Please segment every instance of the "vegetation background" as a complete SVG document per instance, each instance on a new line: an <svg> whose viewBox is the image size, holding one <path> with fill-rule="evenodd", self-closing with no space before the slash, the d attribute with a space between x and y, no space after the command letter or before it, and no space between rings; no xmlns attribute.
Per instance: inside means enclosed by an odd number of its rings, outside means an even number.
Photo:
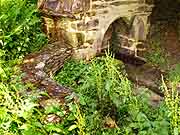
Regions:
<svg viewBox="0 0 180 135"><path fill-rule="evenodd" d="M92 59L89 63L82 61L71 60L65 63L64 68L53 77L60 83L73 89L77 94L79 98L79 103L71 102L71 97L67 97L67 105L61 105L49 100L47 105L42 109L37 102L39 94L34 86L31 84L24 85L21 81L21 72L18 67L25 55L32 52L40 50L43 45L47 43L47 39L41 30L41 20L36 8L37 0L0 0L0 134L5 135L30 135L34 134L39 135L70 135L74 134L85 135L129 135L133 134L144 135L176 135L180 134L180 98L176 89L177 84L180 82L180 64L172 71L170 71L167 77L171 82L173 87L169 89L162 76L162 90L165 96L163 100L159 106L155 107L150 104L148 99L149 93L147 88L138 88L142 89L146 92L135 95L134 90L133 83L127 79L127 75L124 66L122 62L114 59L112 54L107 52L106 56ZM148 60L157 64L165 62L161 49L157 49L152 55L148 55ZM58 122L48 122L46 118L50 116L58 116ZM31 94L27 94L27 92L30 87L33 92ZM159 43L155 42L155 43L154 47ZM164 60L158 59L159 57Z"/></svg>

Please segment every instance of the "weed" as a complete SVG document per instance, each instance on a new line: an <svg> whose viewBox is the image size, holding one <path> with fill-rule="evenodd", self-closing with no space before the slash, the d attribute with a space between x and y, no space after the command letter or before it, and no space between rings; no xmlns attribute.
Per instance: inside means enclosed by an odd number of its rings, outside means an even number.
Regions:
<svg viewBox="0 0 180 135"><path fill-rule="evenodd" d="M170 71L168 75L169 80L173 82L178 83L180 82L180 63L178 64L176 64L175 68L171 70Z"/></svg>
<svg viewBox="0 0 180 135"><path fill-rule="evenodd" d="M97 58L93 59L90 63L86 63L82 61L79 62L70 60L70 63L66 63L64 67L61 71L55 78L59 82L72 87L73 85L74 90L79 94L81 102L80 108L85 115L86 123L85 122L87 134L91 132L95 134L102 133L104 125L103 121L104 121L106 116L116 115L116 109L120 104L123 105L122 100L124 103L128 100L127 96L130 91L130 84L126 77L125 73L121 73L121 69L123 69L123 64L120 62L114 59L109 55L105 56L107 57Z"/></svg>
<svg viewBox="0 0 180 135"><path fill-rule="evenodd" d="M32 97L28 97L20 94L20 91L24 91L28 88L26 86L22 84L20 77L21 76L16 76L15 72L18 73L19 71L15 68L9 67L11 66L6 67L7 63L1 61L0 68L3 71L1 75L0 90L0 114L0 133L3 134L19 134L29 129L35 130L36 129L38 120L34 115L35 108L37 107L37 104L33 102L33 98ZM33 121L33 126L32 124Z"/></svg>
<svg viewBox="0 0 180 135"><path fill-rule="evenodd" d="M165 99L165 103L168 109L168 115L170 119L170 123L171 129L172 134L177 135L180 133L180 98L179 93L177 89L178 86L180 82L179 69L179 65L177 65L177 67L172 71L170 71L169 76L170 87L169 85L168 88L163 78L162 76L162 82L164 83L162 83L164 91Z"/></svg>
<svg viewBox="0 0 180 135"><path fill-rule="evenodd" d="M66 63L63 69L59 72L55 78L56 80L65 85L70 86L74 89L79 96L81 102L80 109L84 116L85 121L84 130L86 134L103 134L108 135L115 134L153 134L151 135L157 134L168 135L169 131L169 124L168 119L166 116L166 109L163 104L156 110L149 105L148 100L144 94L137 96L133 95L131 82L128 80L125 72L123 63L112 58L112 55L108 54L105 57L97 58L88 63L81 61L75 61L71 60L70 63ZM106 124L111 122L111 126ZM109 128L113 126L115 128ZM163 127L163 130L160 128Z"/></svg>
<svg viewBox="0 0 180 135"><path fill-rule="evenodd" d="M4 51L5 49L6 57L9 59L22 57L24 55L30 52L35 51L41 48L47 41L45 35L41 32L40 19L36 9L35 1L27 0L1 0L0 3L1 6L0 11L0 46Z"/></svg>
<svg viewBox="0 0 180 135"><path fill-rule="evenodd" d="M164 51L162 47L161 49L160 43L156 41L153 41L149 44L151 44L151 47L147 53L145 57L147 58L148 62L149 62L156 66L160 66L162 68L166 68L168 65L167 56L166 56Z"/></svg>
<svg viewBox="0 0 180 135"><path fill-rule="evenodd" d="M172 83L172 87L168 89L163 80L163 86L165 94L165 102L161 104L159 108L154 108L150 106L148 102L147 93L136 96L133 93L132 83L127 78L123 63L113 58L113 55L107 53L106 56L92 59L90 62L71 60L65 63L64 68L53 78L62 84L72 88L77 94L79 98L79 103L74 103L71 96L67 97L66 105L59 104L55 99L46 100L47 104L42 109L37 102L37 98L40 93L37 93L37 89L31 84L24 85L21 80L21 73L16 65L21 62L21 59L15 59L17 58L21 58L26 54L40 49L47 41L41 30L39 15L35 6L36 0L0 0L0 48L0 134L9 135L30 135L34 134L41 135L70 135L74 134L85 135L130 135L134 134L143 135L166 135L171 134L178 135L180 131L180 113L180 108L179 104L180 100L176 87L180 80L179 77L179 64L174 70L170 72L169 79ZM164 53L157 42L152 42L152 51L147 54L148 60L155 65L166 66L167 62L166 57ZM27 89L31 89L33 91L31 94L27 94Z"/></svg>
<svg viewBox="0 0 180 135"><path fill-rule="evenodd" d="M73 134L76 132L80 134L84 134L84 115L81 113L78 105L70 101L66 106L59 104L56 100L53 102L46 103L46 107L42 108L37 104L38 98L40 93L37 93L37 89L31 84L26 84L22 83L20 70L15 66L19 61L10 61L6 62L1 60L0 63L1 74L0 75L1 80L0 83L0 134L9 135L18 135L22 134L27 135L31 135L35 133L39 135L43 135L54 134L54 133L67 135L69 134ZM51 121L46 122L48 116L58 116L54 117L61 121L55 121L55 123ZM27 94L27 90L32 89L31 94Z"/></svg>
<svg viewBox="0 0 180 135"><path fill-rule="evenodd" d="M65 64L64 68L55 76L55 79L67 86L72 86L72 87L79 97L79 104L71 102L72 97L67 97L67 103L65 106L57 103L55 99L47 104L44 109L39 108L39 106L36 102L37 93L32 93L32 95L23 95L19 93L26 93L26 89L31 85L26 86L21 83L21 77L16 75L15 72L19 72L17 69L9 68L14 62L8 64L2 61L1 64L2 73L1 75L2 81L0 85L1 113L1 125L0 132L3 134L22 134L29 135L35 132L40 135L53 134L66 134L64 135L73 134L88 135L95 134L99 135L103 134L106 135L143 134L155 135L156 134L168 135L170 132L169 126L176 123L178 121L170 122L169 124L169 118L167 114L167 106L162 105L156 110L149 105L146 93L138 96L133 95L131 82L127 78L124 68L123 63L112 58L112 54L107 56L93 59L91 62L87 63L83 61L77 61L71 60ZM55 122L50 121L55 118ZM174 114L173 119L176 118Z"/></svg>

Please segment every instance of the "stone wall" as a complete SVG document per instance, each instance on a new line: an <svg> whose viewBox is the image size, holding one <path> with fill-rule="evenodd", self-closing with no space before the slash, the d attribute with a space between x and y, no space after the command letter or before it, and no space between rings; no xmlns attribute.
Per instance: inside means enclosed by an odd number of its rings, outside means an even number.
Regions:
<svg viewBox="0 0 180 135"><path fill-rule="evenodd" d="M45 25L46 32L51 42L59 41L63 39L69 42L69 44L75 48L87 48L85 47L93 48L95 53L102 48L102 43L106 32L112 23L116 20L120 18L124 19L127 23L131 30L131 26L136 25L137 21L134 25L132 20L138 20L134 17L138 17L143 23L145 27L144 32L144 38L145 40L148 30L148 16L151 14L152 6L145 3L145 0L45 0L40 0L38 3L38 7L43 15L45 23L44 27ZM134 38L138 38L138 36L134 34ZM137 33L139 32L134 32Z"/></svg>

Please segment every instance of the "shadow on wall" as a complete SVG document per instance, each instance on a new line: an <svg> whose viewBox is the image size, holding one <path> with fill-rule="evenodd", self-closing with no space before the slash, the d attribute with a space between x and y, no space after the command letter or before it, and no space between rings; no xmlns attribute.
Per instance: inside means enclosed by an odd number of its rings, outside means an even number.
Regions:
<svg viewBox="0 0 180 135"><path fill-rule="evenodd" d="M154 3L155 7L153 9L150 19L151 24L153 24L157 22L158 21L165 21L169 23L173 23L180 19L180 0L154 0Z"/></svg>

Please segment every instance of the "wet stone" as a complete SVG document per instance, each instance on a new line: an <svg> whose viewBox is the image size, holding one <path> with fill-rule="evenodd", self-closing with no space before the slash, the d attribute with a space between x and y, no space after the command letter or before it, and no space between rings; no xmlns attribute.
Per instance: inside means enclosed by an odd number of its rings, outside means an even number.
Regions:
<svg viewBox="0 0 180 135"><path fill-rule="evenodd" d="M46 91L51 98L56 98L62 100L63 103L64 101L64 97L71 94L72 93L70 89L62 86L49 77L51 77L49 73L50 72L54 73L63 66L65 60L66 60L72 55L70 47L68 45L62 45L67 43L61 42L61 43L51 44L46 45L41 51L30 54L26 56L24 62L21 66L22 71L26 74L23 77L24 84L25 83L31 83L41 91ZM68 47L66 48L65 48L66 46ZM61 47L62 46L63 46L63 48ZM54 48L59 48L57 49Z"/></svg>
<svg viewBox="0 0 180 135"><path fill-rule="evenodd" d="M45 65L45 63L41 62L40 63L39 62L35 68L36 69L43 69Z"/></svg>

